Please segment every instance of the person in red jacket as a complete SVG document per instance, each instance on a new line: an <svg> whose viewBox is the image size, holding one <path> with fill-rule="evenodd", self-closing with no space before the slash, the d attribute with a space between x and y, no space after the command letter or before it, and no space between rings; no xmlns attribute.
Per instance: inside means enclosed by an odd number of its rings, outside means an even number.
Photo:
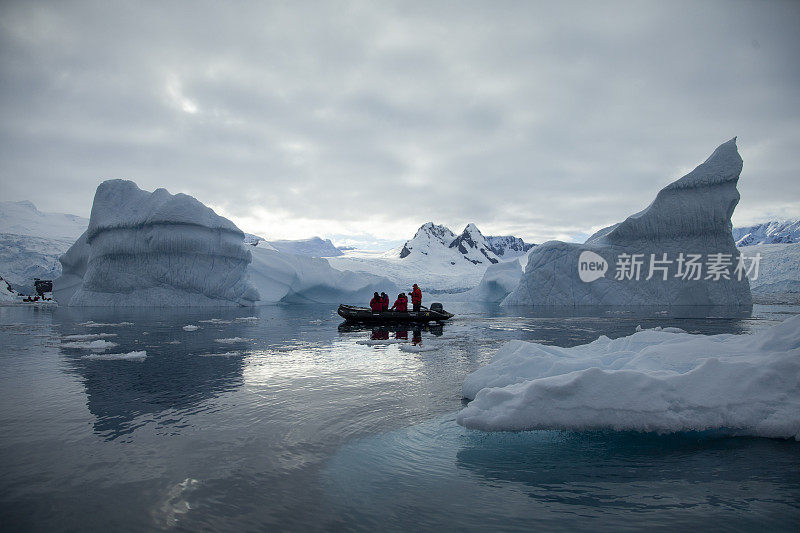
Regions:
<svg viewBox="0 0 800 533"><path fill-rule="evenodd" d="M382 291L381 295L382 311L388 311L390 306L390 299L386 293Z"/></svg>
<svg viewBox="0 0 800 533"><path fill-rule="evenodd" d="M373 312L380 312L382 309L382 299L377 292L375 292L373 297L370 302L370 307Z"/></svg>
<svg viewBox="0 0 800 533"><path fill-rule="evenodd" d="M397 298L391 309L400 312L407 312L408 299L404 293L400 293Z"/></svg>
<svg viewBox="0 0 800 533"><path fill-rule="evenodd" d="M417 284L414 284L411 293L411 299L413 306L413 311L417 312L420 311L422 296L421 291Z"/></svg>

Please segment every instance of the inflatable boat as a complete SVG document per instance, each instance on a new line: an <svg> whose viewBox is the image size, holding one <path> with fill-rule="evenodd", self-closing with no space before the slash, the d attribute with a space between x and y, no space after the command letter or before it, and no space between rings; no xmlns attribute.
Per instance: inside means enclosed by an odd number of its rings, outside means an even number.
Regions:
<svg viewBox="0 0 800 533"><path fill-rule="evenodd" d="M340 305L338 309L338 314L349 322L378 323L394 323L403 322L426 323L434 321L444 321L454 317L452 313L447 312L443 309L441 304L433 303L430 309L422 307L418 312L410 311L404 312L387 310L389 311L373 312L370 308L345 305Z"/></svg>

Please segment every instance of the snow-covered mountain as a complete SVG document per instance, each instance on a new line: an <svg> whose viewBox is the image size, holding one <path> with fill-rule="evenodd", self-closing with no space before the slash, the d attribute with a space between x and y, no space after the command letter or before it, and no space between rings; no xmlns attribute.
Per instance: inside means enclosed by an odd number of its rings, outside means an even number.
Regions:
<svg viewBox="0 0 800 533"><path fill-rule="evenodd" d="M318 237L298 240L285 240L267 241L272 248L281 252L296 255L321 258L342 256L343 252L339 249L328 239L322 239Z"/></svg>
<svg viewBox="0 0 800 533"><path fill-rule="evenodd" d="M519 257L536 245L524 243L522 239L511 236L484 236L475 224L469 223L459 236L446 227L429 222L419 228L414 237L405 243L399 252L399 259L405 259L416 254L429 257L436 260L444 260L454 265L461 262L466 261L475 265L487 265Z"/></svg>
<svg viewBox="0 0 800 533"><path fill-rule="evenodd" d="M447 249L457 236L448 228L441 225L437 225L432 222L428 222L419 228L413 238L405 243L400 252L399 256L402 260L410 256L415 253L429 256L438 255L442 255L442 250Z"/></svg>
<svg viewBox="0 0 800 533"><path fill-rule="evenodd" d="M85 218L69 214L40 212L30 201L0 202L0 273L16 290L26 294L35 293L33 282L34 278L53 279L61 275L61 266L57 258L65 252L86 229L89 221Z"/></svg>
<svg viewBox="0 0 800 533"><path fill-rule="evenodd" d="M520 238L512 236L486 236L485 238L491 251L502 260L519 257L525 254L537 245L526 243Z"/></svg>
<svg viewBox="0 0 800 533"><path fill-rule="evenodd" d="M733 228L733 236L738 247L765 244L796 243L800 243L800 219L792 220L776 220L750 226Z"/></svg>
<svg viewBox="0 0 800 533"><path fill-rule="evenodd" d="M450 243L449 248L454 249L463 255L465 259L475 264L488 263L494 264L499 262L497 255L491 250L486 239L480 231L474 224L469 223L460 235Z"/></svg>
<svg viewBox="0 0 800 533"><path fill-rule="evenodd" d="M532 246L515 237L485 237L474 224L469 224L459 236L446 227L429 222L420 227L412 238L402 246L382 254L367 254L363 252L348 252L343 256L329 259L330 264L336 268L376 274L387 277L403 289L410 290L411 283L417 283L426 291L455 293L472 289L478 285L486 272L487 267L504 262L521 260Z"/></svg>

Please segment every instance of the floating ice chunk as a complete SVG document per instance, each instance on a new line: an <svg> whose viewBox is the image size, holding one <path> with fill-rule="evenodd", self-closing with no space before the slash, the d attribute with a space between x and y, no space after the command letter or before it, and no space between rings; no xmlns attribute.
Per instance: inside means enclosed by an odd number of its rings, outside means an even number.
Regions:
<svg viewBox="0 0 800 533"><path fill-rule="evenodd" d="M241 352L225 352L223 353L212 353L198 354L198 357L242 357L244 354Z"/></svg>
<svg viewBox="0 0 800 533"><path fill-rule="evenodd" d="M234 337L232 338L226 338L214 339L214 342L226 344L231 344L241 342L247 342L253 340L251 339L238 337Z"/></svg>
<svg viewBox="0 0 800 533"><path fill-rule="evenodd" d="M88 321L83 323L77 324L80 326L92 328L107 327L125 327L135 325L131 322L109 323L97 323L92 321Z"/></svg>
<svg viewBox="0 0 800 533"><path fill-rule="evenodd" d="M256 316L250 316L248 317L244 317L236 318L235 317L234 322L255 322L259 320L260 320L260 318Z"/></svg>
<svg viewBox="0 0 800 533"><path fill-rule="evenodd" d="M221 325L226 324L230 324L233 322L229 320L225 320L217 318L211 318L213 319L200 320L197 322L201 323L216 324Z"/></svg>
<svg viewBox="0 0 800 533"><path fill-rule="evenodd" d="M409 341L406 339L370 339L368 340L359 340L355 343L361 345L373 346L408 343Z"/></svg>
<svg viewBox="0 0 800 533"><path fill-rule="evenodd" d="M181 342L177 340L173 340L166 343L166 344L173 345L181 344Z"/></svg>
<svg viewBox="0 0 800 533"><path fill-rule="evenodd" d="M82 359L94 360L121 361L144 361L146 358L146 351L133 351L128 353L108 354L93 354L82 356Z"/></svg>
<svg viewBox="0 0 800 533"><path fill-rule="evenodd" d="M408 352L416 353L427 352L435 351L439 349L439 345L418 345L404 344L399 347L401 351Z"/></svg>
<svg viewBox="0 0 800 533"><path fill-rule="evenodd" d="M686 331L680 328L674 327L667 327L657 326L653 328L644 328L638 324L635 330L637 332L650 330L653 331L661 331L671 333L686 333Z"/></svg>
<svg viewBox="0 0 800 533"><path fill-rule="evenodd" d="M82 341L61 343L61 348L85 349L102 351L118 345L119 344L100 339L99 339L92 341Z"/></svg>
<svg viewBox="0 0 800 533"><path fill-rule="evenodd" d="M195 331L199 329L199 326L190 324L182 327L183 330L188 331Z"/></svg>
<svg viewBox="0 0 800 533"><path fill-rule="evenodd" d="M62 341L85 341L115 337L118 335L115 333L98 333L96 334L76 334L63 336L61 337Z"/></svg>
<svg viewBox="0 0 800 533"><path fill-rule="evenodd" d="M664 432L724 430L730 434L800 439L800 318L799 314L778 325L751 335L716 335L710 336L647 330L614 340L602 337L591 343L571 348L562 348L518 341L506 343L489 364L468 376L463 387L464 397L475 399L457 415L458 423L470 428L489 430L565 429L570 430L608 429Z"/></svg>

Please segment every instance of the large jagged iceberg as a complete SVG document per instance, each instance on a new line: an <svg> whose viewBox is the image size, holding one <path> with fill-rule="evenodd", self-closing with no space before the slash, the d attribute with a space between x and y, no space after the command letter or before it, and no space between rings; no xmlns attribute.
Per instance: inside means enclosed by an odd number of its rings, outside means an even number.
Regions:
<svg viewBox="0 0 800 533"><path fill-rule="evenodd" d="M739 199L737 183L743 165L734 138L718 147L709 158L690 173L662 189L650 206L622 222L599 231L582 244L553 241L542 244L531 251L525 273L516 289L503 301L504 305L567 306L589 305L748 305L752 303L747 274L752 265L742 263L731 233L731 216Z"/></svg>
<svg viewBox="0 0 800 533"><path fill-rule="evenodd" d="M694 335L673 328L642 330L630 336L612 340L604 336L588 344L565 348L521 341L509 341L498 352L490 363L468 376L463 384L463 396L475 399L457 415L457 422L469 428L512 431L538 429L587 430L626 430L667 432L720 430L731 434L800 439L800 316L795 316L778 325L750 335Z"/></svg>
<svg viewBox="0 0 800 533"><path fill-rule="evenodd" d="M186 306L209 305L251 305L260 297L247 278L247 268L252 256L243 244L244 234L231 222L190 196L183 194L172 194L162 188L150 193L139 189L135 183L125 180L109 180L100 184L97 189L87 230L61 258L63 276L55 282L55 297L59 302L79 306Z"/></svg>

